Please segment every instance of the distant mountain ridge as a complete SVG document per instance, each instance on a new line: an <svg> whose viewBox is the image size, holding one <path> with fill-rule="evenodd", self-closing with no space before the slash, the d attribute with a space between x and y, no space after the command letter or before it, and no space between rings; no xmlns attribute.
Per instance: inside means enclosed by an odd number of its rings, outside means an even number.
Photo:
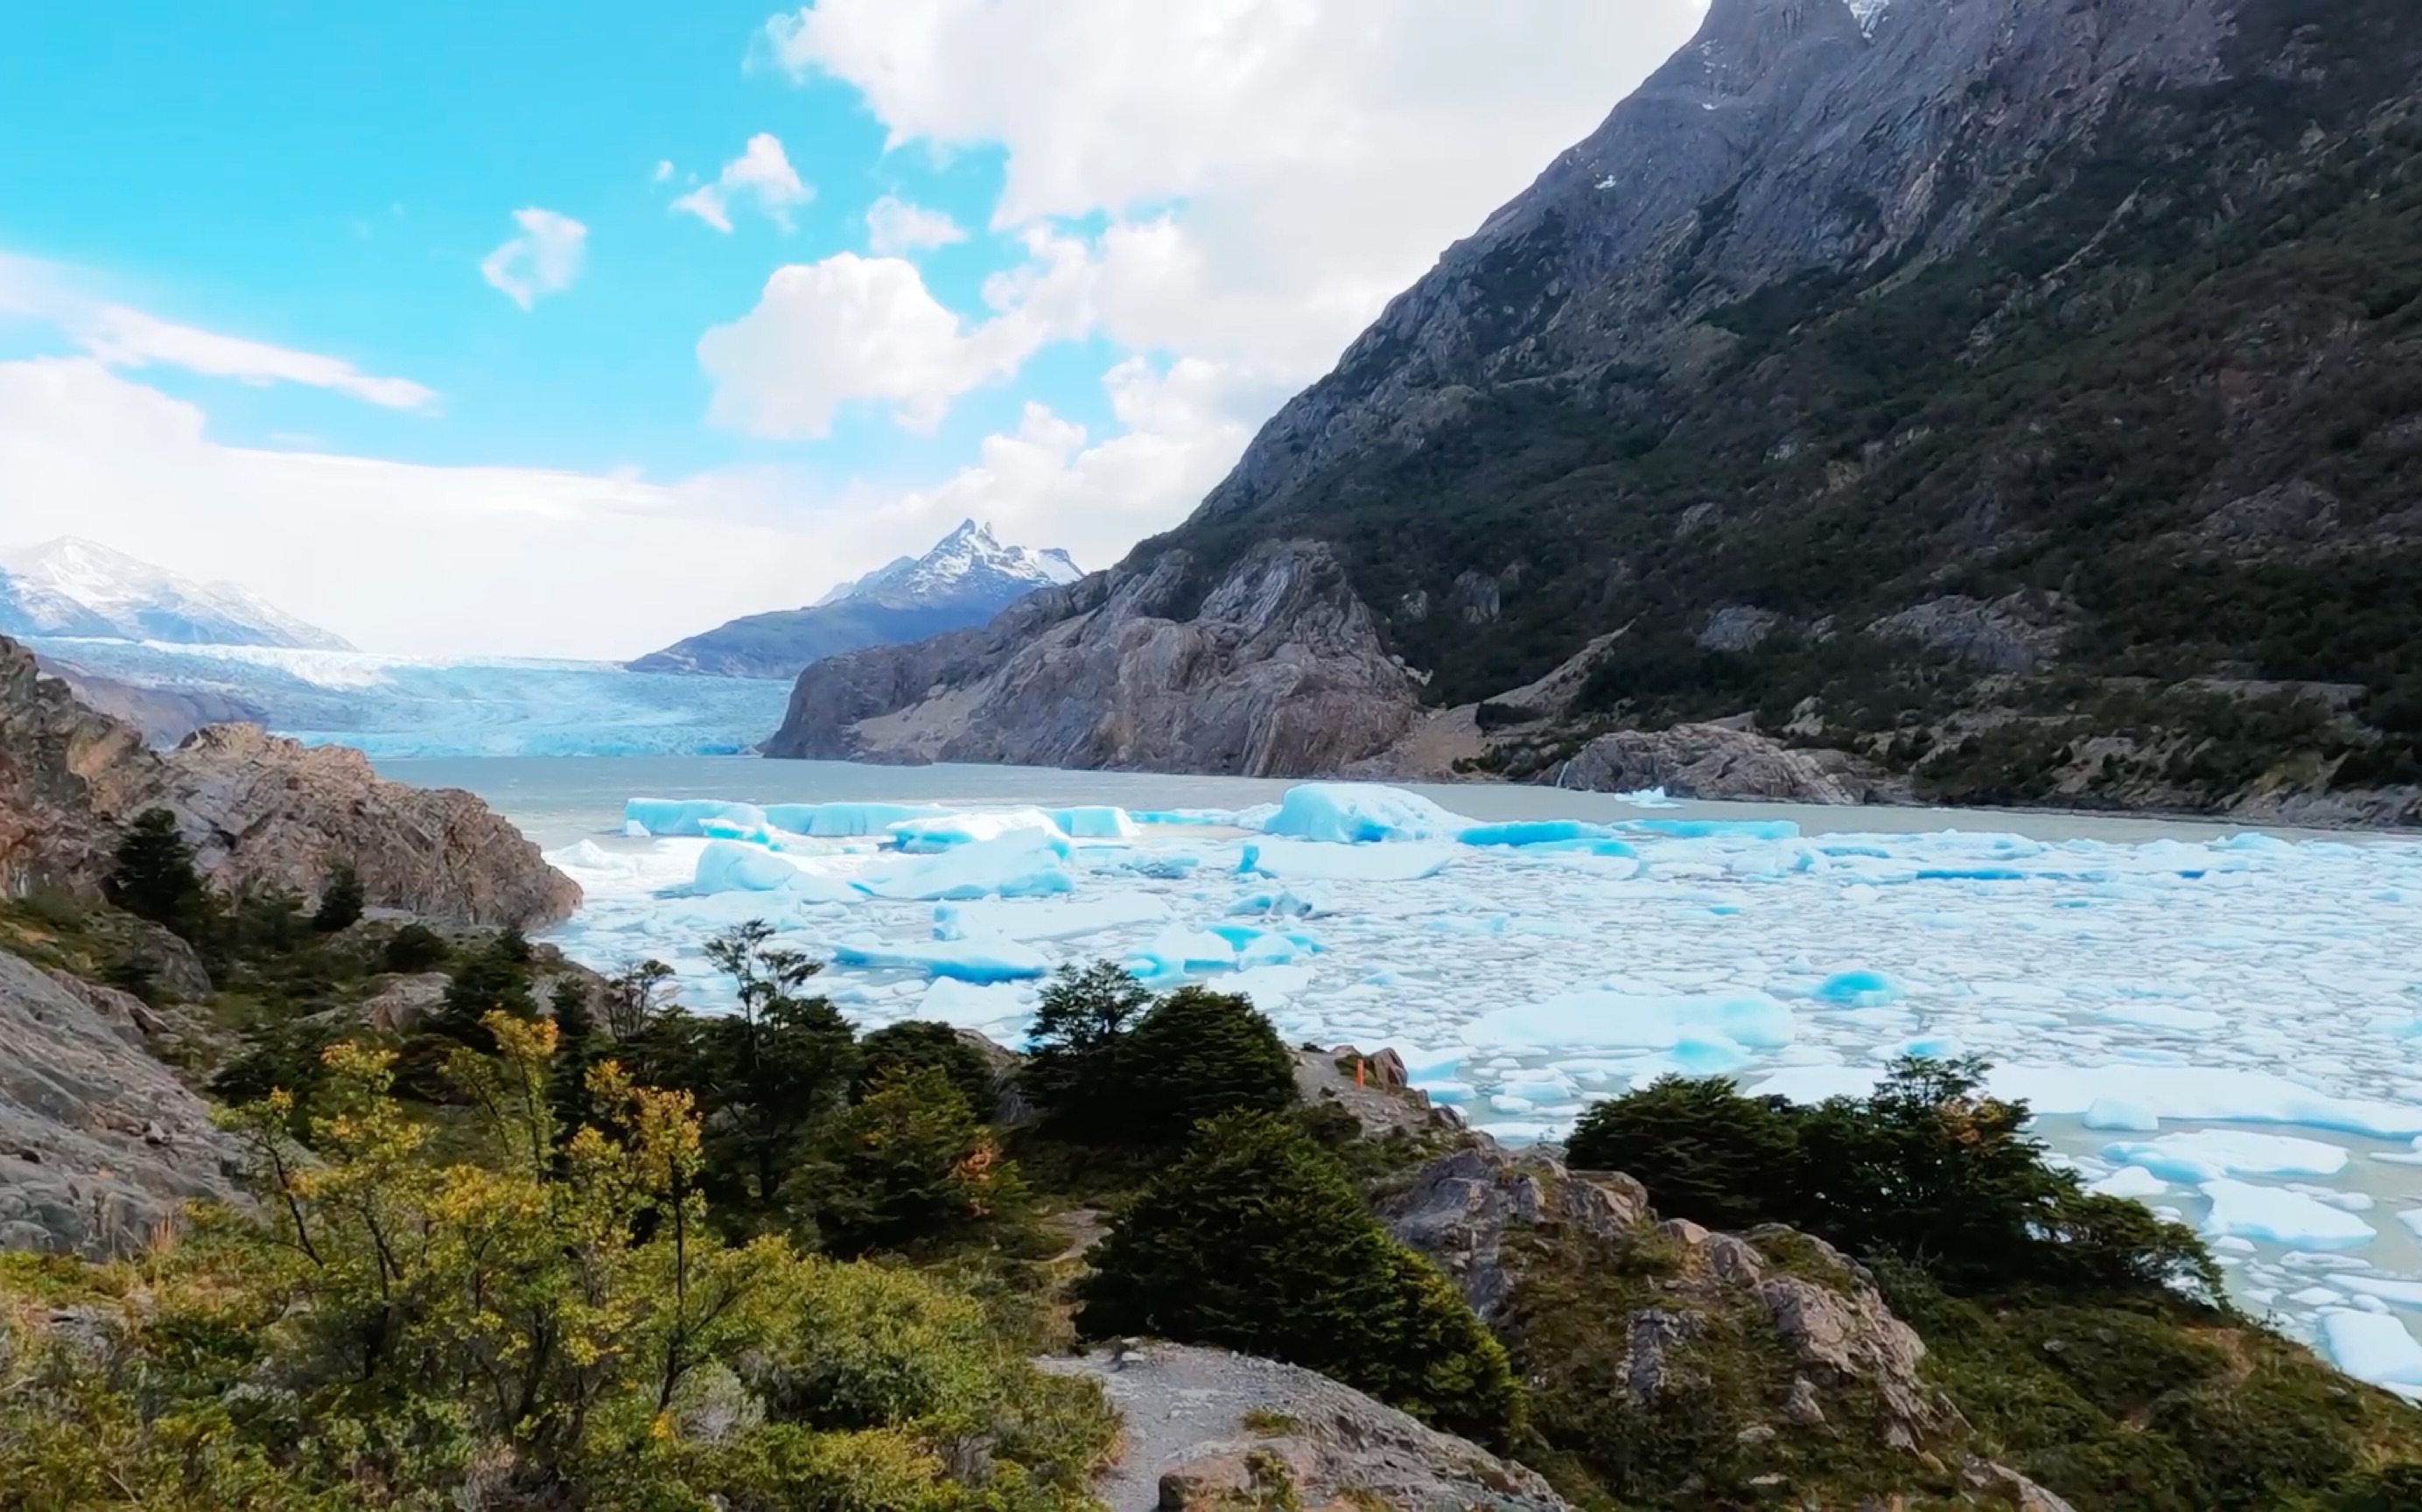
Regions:
<svg viewBox="0 0 2422 1512"><path fill-rule="evenodd" d="M628 663L630 670L750 678L790 679L812 663L844 652L919 639L983 622L1029 592L1075 581L1084 575L1063 549L1036 550L998 541L988 526L966 520L921 557L904 557L837 589L808 607L746 616Z"/></svg>
<svg viewBox="0 0 2422 1512"><path fill-rule="evenodd" d="M29 637L344 651L354 649L341 638L288 615L246 589L228 583L202 584L93 542L69 536L30 547L0 553L0 634Z"/></svg>

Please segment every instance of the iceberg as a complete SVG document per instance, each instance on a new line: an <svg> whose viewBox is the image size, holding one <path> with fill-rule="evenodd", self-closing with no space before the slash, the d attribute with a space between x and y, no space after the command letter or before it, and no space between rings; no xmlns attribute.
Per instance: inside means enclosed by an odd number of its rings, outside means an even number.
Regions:
<svg viewBox="0 0 2422 1512"><path fill-rule="evenodd" d="M1613 832L1608 826L1567 820L1524 821L1472 825L1463 829L1456 838L1466 845L1519 847L1608 840ZM1635 854L1628 845L1609 854Z"/></svg>
<svg viewBox="0 0 2422 1512"><path fill-rule="evenodd" d="M1172 925L1146 944L1128 954L1130 965L1142 968L1135 973L1141 978L1172 978L1206 970L1234 969L1238 953L1230 941L1213 931Z"/></svg>
<svg viewBox="0 0 2422 1512"><path fill-rule="evenodd" d="M1291 789L1261 827L1265 834L1313 842L1339 843L1423 840L1455 840L1473 827L1473 822L1417 795L1400 789L1378 785L1331 782L1304 784Z"/></svg>
<svg viewBox="0 0 2422 1512"><path fill-rule="evenodd" d="M858 939L835 945L832 957L835 965L868 969L900 969L922 971L936 978L983 984L1029 980L1047 975L1053 965L1049 958L1029 946L999 938L968 937L889 945Z"/></svg>
<svg viewBox="0 0 2422 1512"><path fill-rule="evenodd" d="M704 823L716 821L751 830L763 830L767 814L754 805L718 800L632 797L625 804L625 823L655 837L704 837Z"/></svg>
<svg viewBox="0 0 2422 1512"><path fill-rule="evenodd" d="M2417 1342L2402 1322L2391 1315L2360 1311L2323 1313L2320 1321L2321 1339L2332 1361L2346 1374L2383 1388L2422 1388L2422 1344Z"/></svg>
<svg viewBox="0 0 2422 1512"><path fill-rule="evenodd" d="M1024 941L1075 939L1118 928L1166 922L1171 914L1167 903L1152 895L1112 894L1106 897L940 904L935 909L936 937L952 938L967 933L989 934Z"/></svg>
<svg viewBox="0 0 2422 1512"><path fill-rule="evenodd" d="M1051 815L1032 807L1002 811L946 811L935 817L907 819L887 827L894 848L914 854L931 854L975 843L995 840L1010 834L1032 832L1064 843L1068 837Z"/></svg>
<svg viewBox="0 0 2422 1512"><path fill-rule="evenodd" d="M729 840L718 840L711 842L700 854L692 885L693 891L702 895L737 891L767 892L779 890L801 877L799 869L781 857L761 848Z"/></svg>
<svg viewBox="0 0 2422 1512"><path fill-rule="evenodd" d="M1257 874L1277 878L1376 882L1413 881L1434 875L1455 858L1452 847L1432 844L1344 845L1317 842L1277 840L1248 843L1242 848L1239 874Z"/></svg>
<svg viewBox="0 0 2422 1512"><path fill-rule="evenodd" d="M770 804L763 809L765 821L778 830L817 838L859 838L885 835L893 825L943 816L949 811L937 807L892 803L834 802L816 804Z"/></svg>
<svg viewBox="0 0 2422 1512"><path fill-rule="evenodd" d="M862 891L878 898L927 902L1041 896L1072 891L1075 884L1065 866L1070 848L1065 838L1034 830L1019 830L987 840L972 841L938 854L921 856L884 872L861 877L857 884Z"/></svg>
<svg viewBox="0 0 2422 1512"><path fill-rule="evenodd" d="M1054 811L1049 814L1063 833L1075 838L1093 840L1124 840L1140 836L1141 829L1124 810L1109 806L1086 806Z"/></svg>
<svg viewBox="0 0 2422 1512"><path fill-rule="evenodd" d="M2347 1166L2350 1154L2339 1145L2292 1137L2221 1130L2168 1134L2148 1142L2121 1142L2107 1146L2103 1153L2113 1163L2139 1166L2169 1180L2193 1183L2225 1175L2335 1175Z"/></svg>
<svg viewBox="0 0 2422 1512"><path fill-rule="evenodd" d="M2358 1217L2299 1192L2225 1178L2204 1181L2199 1188L2211 1205L2201 1230L2206 1238L2235 1236L2308 1251L2335 1251L2366 1246L2377 1237L2377 1230Z"/></svg>

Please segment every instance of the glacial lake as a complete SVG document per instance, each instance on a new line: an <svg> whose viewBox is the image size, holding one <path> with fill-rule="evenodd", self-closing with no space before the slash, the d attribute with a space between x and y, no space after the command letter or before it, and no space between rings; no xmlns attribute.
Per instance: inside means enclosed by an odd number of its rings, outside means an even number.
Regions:
<svg viewBox="0 0 2422 1512"><path fill-rule="evenodd" d="M2422 842L2086 815L1738 804L1650 805L1615 795L1476 784L1405 789L1453 813L1367 844L1265 823L1293 781L967 766L902 768L723 757L384 761L388 776L481 794L587 890L583 910L548 937L604 969L651 955L675 967L686 1000L711 1011L728 999L698 946L712 930L757 917L832 965L819 981L862 1024L938 1017L1015 1042L1043 972L1062 962L1115 958L1157 984L1194 980L1249 994L1292 1041L1396 1047L1429 1094L1509 1142L1557 1137L1590 1101L1678 1070L1806 1099L1863 1091L1893 1054L1978 1054L1994 1063L1994 1090L2033 1103L2041 1135L2098 1185L2197 1224L2215 1244L2241 1300L2385 1384L2421 1395L2422 1164ZM883 803L922 813L920 855L886 847ZM630 798L716 802L647 806L641 833L625 828ZM1030 810L1053 811L1074 839L1045 839ZM1346 803L1393 814L1385 791L1360 790Z"/></svg>

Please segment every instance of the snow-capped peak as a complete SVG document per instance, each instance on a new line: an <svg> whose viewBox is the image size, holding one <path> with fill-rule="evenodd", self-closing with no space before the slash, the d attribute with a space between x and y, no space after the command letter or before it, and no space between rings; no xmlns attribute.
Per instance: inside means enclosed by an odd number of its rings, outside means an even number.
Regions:
<svg viewBox="0 0 2422 1512"><path fill-rule="evenodd" d="M181 643L351 650L342 638L289 616L240 585L198 583L96 543L70 537L0 554L0 634Z"/></svg>
<svg viewBox="0 0 2422 1512"><path fill-rule="evenodd" d="M1058 548L1040 550L1000 543L987 526L968 518L920 557L900 559L828 593L819 604L854 600L870 601L895 607L915 607L976 597L1002 600L1006 589L1031 589L1071 582L1084 575L1065 551Z"/></svg>

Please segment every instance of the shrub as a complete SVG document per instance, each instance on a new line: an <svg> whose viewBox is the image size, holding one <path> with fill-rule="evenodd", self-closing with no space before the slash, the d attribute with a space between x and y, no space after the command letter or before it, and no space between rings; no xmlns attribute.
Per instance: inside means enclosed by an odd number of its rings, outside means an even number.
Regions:
<svg viewBox="0 0 2422 1512"><path fill-rule="evenodd" d="M1063 966L1041 993L1030 1034L1029 1058L1019 1074L1020 1085L1053 1132L1079 1140L1117 1132L1124 1126L1128 1112L1119 1066L1133 1023L1152 1005L1152 995L1117 964L1103 961L1085 968Z"/></svg>
<svg viewBox="0 0 2422 1512"><path fill-rule="evenodd" d="M135 817L116 848L113 870L103 888L108 900L118 907L165 927L192 942L203 938L211 913L208 895L195 865L195 852L179 832L173 813L154 807Z"/></svg>
<svg viewBox="0 0 2422 1512"><path fill-rule="evenodd" d="M1130 1127L1135 1138L1172 1144L1184 1143L1197 1123L1233 1110L1279 1111L1294 1105L1298 1097L1292 1059L1275 1030L1246 997L1192 986L1181 988L1153 1007L1137 1024L1117 1064L1118 1099L1130 1109Z"/></svg>
<svg viewBox="0 0 2422 1512"><path fill-rule="evenodd" d="M310 921L312 930L323 934L342 931L363 918L366 903L366 891L356 871L352 865L339 865L332 874Z"/></svg>
<svg viewBox="0 0 2422 1512"><path fill-rule="evenodd" d="M1798 1132L1790 1107L1740 1096L1734 1082L1722 1079L1693 1079L1669 1076L1632 1095L1597 1103L1583 1112L1567 1142L1567 1158L1575 1169L1627 1173L1644 1185L1658 1212L1724 1229L1745 1228L1763 1221L1794 1221L1799 1218Z"/></svg>
<svg viewBox="0 0 2422 1512"><path fill-rule="evenodd" d="M791 1177L797 1200L831 1253L852 1257L874 1251L923 1249L963 1238L1021 1203L1022 1188L1014 1165L1004 1160L944 1070L931 1065L917 1069L889 1068L856 1104L835 1117L820 1141L817 1158Z"/></svg>
<svg viewBox="0 0 2422 1512"><path fill-rule="evenodd" d="M1088 1337L1152 1334L1289 1361L1364 1390L1445 1429L1495 1444L1506 1443L1519 1419L1519 1396L1502 1350L1447 1282L1425 1261L1396 1244L1370 1215L1341 1168L1290 1122L1266 1113L1234 1110L1200 1124L1189 1150L1117 1217L1078 1286L1077 1328Z"/></svg>
<svg viewBox="0 0 2422 1512"><path fill-rule="evenodd" d="M384 970L401 974L414 974L429 971L444 964L452 952L443 936L419 923L406 923L391 937L382 952L381 966Z"/></svg>
<svg viewBox="0 0 2422 1512"><path fill-rule="evenodd" d="M859 1043L860 1064L850 1093L854 1100L863 1096L887 1072L934 1068L942 1071L978 1118L988 1122L998 1100L998 1079L987 1055L947 1023L909 1019L886 1026L864 1036Z"/></svg>

